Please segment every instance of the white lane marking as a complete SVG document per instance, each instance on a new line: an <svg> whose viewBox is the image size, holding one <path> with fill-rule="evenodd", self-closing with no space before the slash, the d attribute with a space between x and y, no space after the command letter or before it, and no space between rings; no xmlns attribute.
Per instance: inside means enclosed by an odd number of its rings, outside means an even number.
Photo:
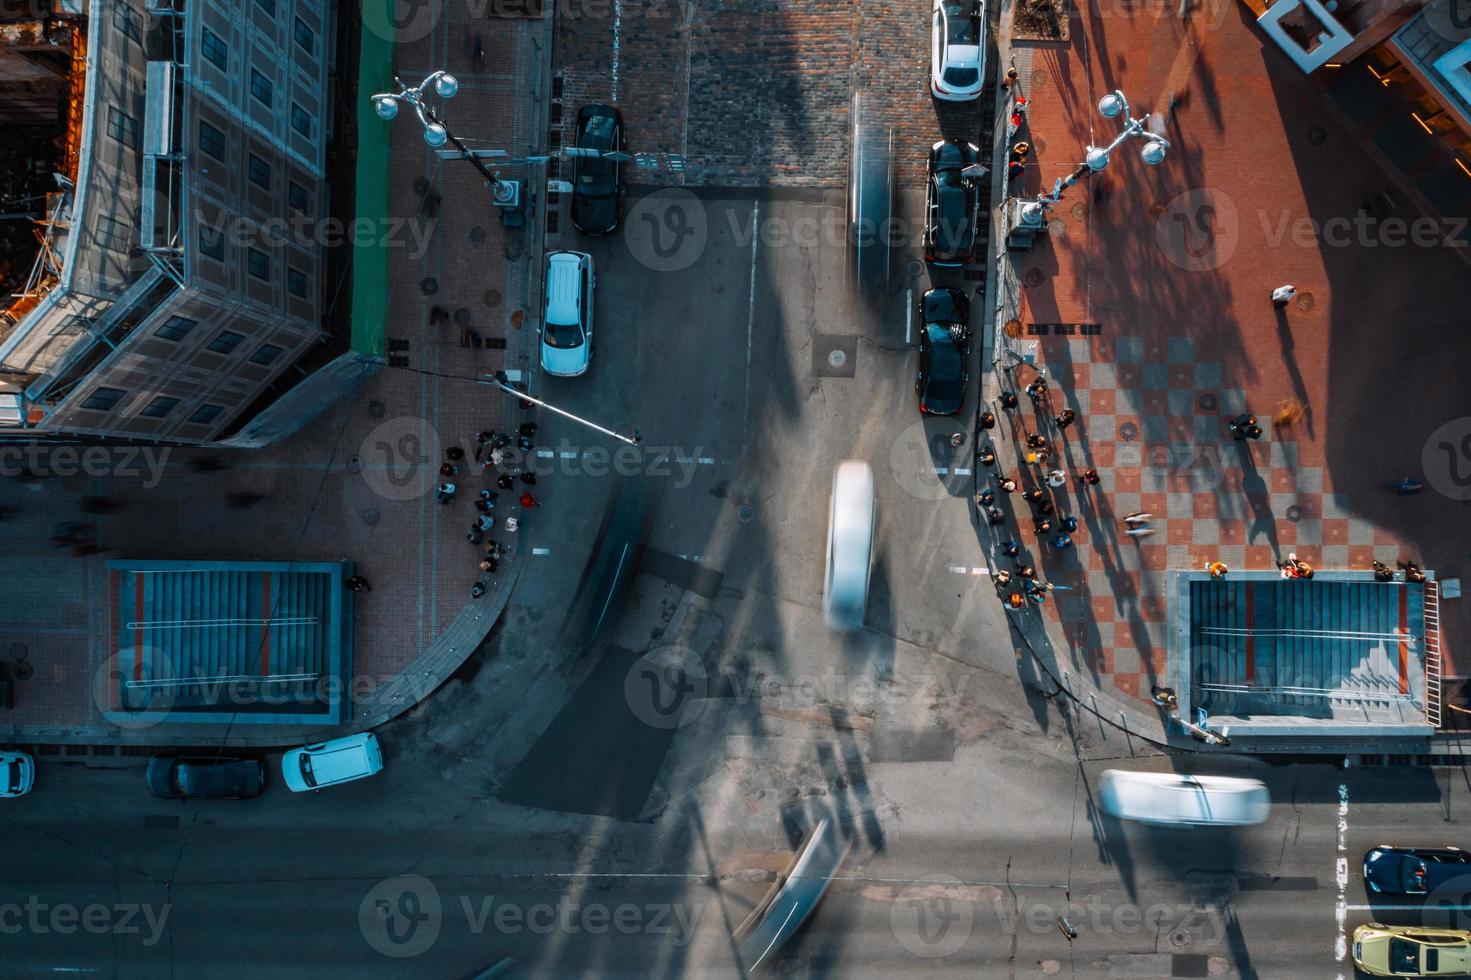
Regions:
<svg viewBox="0 0 1471 980"><path fill-rule="evenodd" d="M956 574L965 575L977 576L990 574L990 570L984 567L950 566L949 571Z"/></svg>
<svg viewBox="0 0 1471 980"><path fill-rule="evenodd" d="M1348 911L1471 911L1471 905L1458 905L1442 904L1438 902L1432 906L1424 904L1412 905L1387 905L1349 904L1344 907Z"/></svg>
<svg viewBox="0 0 1471 980"><path fill-rule="evenodd" d="M579 453L576 451L564 450L560 452L560 458L565 459L575 459L579 457Z"/></svg>
<svg viewBox="0 0 1471 980"><path fill-rule="evenodd" d="M972 468L954 468L951 472L955 475L968 476L973 474Z"/></svg>
<svg viewBox="0 0 1471 980"><path fill-rule="evenodd" d="M913 288L907 289L906 310L906 346L912 342L913 295Z"/></svg>
<svg viewBox="0 0 1471 980"><path fill-rule="evenodd" d="M550 549L545 547L533 547L531 554L534 556L542 556L550 554Z"/></svg>
<svg viewBox="0 0 1471 980"><path fill-rule="evenodd" d="M710 465L715 463L717 461L712 457L700 457L697 461L701 464Z"/></svg>
<svg viewBox="0 0 1471 980"><path fill-rule="evenodd" d="M935 467L934 470L936 474L943 475L948 475L949 469L945 467Z"/></svg>
<svg viewBox="0 0 1471 980"><path fill-rule="evenodd" d="M700 554L690 555L681 554L678 556L682 559L698 563L703 561L706 556L698 555Z"/></svg>
<svg viewBox="0 0 1471 980"><path fill-rule="evenodd" d="M742 437L744 442L749 420L751 369L752 356L758 246L760 238L759 218L760 202L756 201L753 208L750 267L748 297L748 314L745 371L745 390L743 406L743 428Z"/></svg>
<svg viewBox="0 0 1471 980"><path fill-rule="evenodd" d="M1348 811L1348 789L1345 783L1338 787L1339 802L1337 816L1337 857L1335 867L1335 876L1337 888L1337 900L1335 910L1335 918L1338 931L1335 942L1335 960L1340 963L1345 959L1348 949L1346 933L1346 919L1348 908L1346 901L1346 894L1349 876L1346 849L1347 817ZM1343 974L1339 973L1338 980L1343 980Z"/></svg>
<svg viewBox="0 0 1471 980"><path fill-rule="evenodd" d="M618 101L618 87L620 60L621 38L621 0L615 0L614 9L613 40L613 50L611 76L611 102L616 105Z"/></svg>
<svg viewBox="0 0 1471 980"><path fill-rule="evenodd" d="M616 589L610 591L604 602L593 631L595 633L599 630L614 596ZM625 544L622 548L612 581L616 586L628 553L629 545Z"/></svg>
<svg viewBox="0 0 1471 980"><path fill-rule="evenodd" d="M536 455L540 458L553 458L555 455L555 451L548 449L538 449Z"/></svg>

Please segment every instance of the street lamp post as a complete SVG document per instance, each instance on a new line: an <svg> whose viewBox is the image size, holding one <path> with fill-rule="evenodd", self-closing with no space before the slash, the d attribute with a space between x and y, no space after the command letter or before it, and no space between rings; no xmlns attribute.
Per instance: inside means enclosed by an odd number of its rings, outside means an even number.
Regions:
<svg viewBox="0 0 1471 980"><path fill-rule="evenodd" d="M508 374L503 370L490 375L482 382L494 385L507 393L546 409L630 445L638 445L643 440L636 429L632 436L627 436L592 422L535 397L510 385Z"/></svg>
<svg viewBox="0 0 1471 980"><path fill-rule="evenodd" d="M433 107L425 101L426 94L430 89L441 98L450 100L458 91L458 82L451 74L441 70L431 74L415 87L406 86L395 74L394 81L400 91L393 93L374 94L370 99L378 116L388 122L396 118L401 103L413 108L423 128L423 136L426 143L437 150L448 142L458 150L463 158L470 161L495 190L499 190L502 180L499 175L486 167L479 157L441 121Z"/></svg>
<svg viewBox="0 0 1471 980"><path fill-rule="evenodd" d="M1118 90L1101 98L1097 108L1104 117L1112 119L1122 116L1122 128L1117 137L1105 147L1088 146L1084 160L1069 176L1057 178L1050 193L1040 194L1033 202L1013 198L1016 216L1014 228L1025 233L1029 240L1031 235L1045 229L1046 214L1061 198L1062 192L1084 177L1103 170L1108 165L1112 152L1129 139L1138 138L1146 140L1140 156L1147 165L1155 166L1163 161L1170 146L1169 140L1148 128L1147 117L1131 118L1129 105L1123 91Z"/></svg>

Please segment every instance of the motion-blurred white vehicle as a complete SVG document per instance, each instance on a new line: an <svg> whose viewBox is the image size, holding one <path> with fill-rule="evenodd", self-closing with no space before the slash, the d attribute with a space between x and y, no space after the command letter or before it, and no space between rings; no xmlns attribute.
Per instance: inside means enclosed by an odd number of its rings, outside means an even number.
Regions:
<svg viewBox="0 0 1471 980"><path fill-rule="evenodd" d="M870 464L857 460L845 460L836 468L833 479L826 553L826 567L824 589L824 610L828 626L838 630L857 630L863 625L871 567L871 556L875 519L874 480Z"/></svg>
<svg viewBox="0 0 1471 980"><path fill-rule="evenodd" d="M0 752L0 798L18 797L29 792L34 784L35 763L31 755L21 752Z"/></svg>
<svg viewBox="0 0 1471 980"><path fill-rule="evenodd" d="M1159 825L1204 825L1241 826L1261 823L1267 819L1271 801L1266 786L1258 780L1227 777L1106 770L1101 777L1098 798L1103 811L1118 818Z"/></svg>

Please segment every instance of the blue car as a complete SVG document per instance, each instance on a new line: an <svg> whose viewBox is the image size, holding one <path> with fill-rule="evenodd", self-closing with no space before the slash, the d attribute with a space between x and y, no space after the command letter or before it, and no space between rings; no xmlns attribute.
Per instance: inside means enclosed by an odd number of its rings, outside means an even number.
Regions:
<svg viewBox="0 0 1471 980"><path fill-rule="evenodd" d="M1422 848L1381 845L1367 852L1364 859L1363 872L1366 887L1373 894L1398 895L1424 895L1459 878L1464 878L1465 892L1471 895L1471 853L1456 847Z"/></svg>

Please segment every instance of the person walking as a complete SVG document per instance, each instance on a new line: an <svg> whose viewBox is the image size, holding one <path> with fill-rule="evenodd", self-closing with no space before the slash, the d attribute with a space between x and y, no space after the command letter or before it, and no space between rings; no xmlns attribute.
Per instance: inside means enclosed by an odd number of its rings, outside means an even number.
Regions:
<svg viewBox="0 0 1471 980"><path fill-rule="evenodd" d="M1055 509L1055 505L1049 500L1044 499L1035 505L1036 512L1040 515L1047 516L1052 514Z"/></svg>
<svg viewBox="0 0 1471 980"><path fill-rule="evenodd" d="M1045 496L1045 492L1039 487L1034 487L1023 494L1024 499L1033 504L1037 504L1044 500Z"/></svg>
<svg viewBox="0 0 1471 980"><path fill-rule="evenodd" d="M1035 530L1039 538L1048 534L1053 530L1053 525L1051 520L1044 516L1036 518L1035 525Z"/></svg>
<svg viewBox="0 0 1471 980"><path fill-rule="evenodd" d="M530 491L524 491L520 498L520 503L522 507L529 510L538 506L538 502L534 496Z"/></svg>
<svg viewBox="0 0 1471 980"><path fill-rule="evenodd" d="M994 526L1003 523L1005 519L1005 513L1000 508L993 505L987 510L988 521L990 525Z"/></svg>
<svg viewBox="0 0 1471 980"><path fill-rule="evenodd" d="M1014 540L1006 540L1001 546L1003 554L1014 559L1019 553L1020 549L1020 543Z"/></svg>
<svg viewBox="0 0 1471 980"><path fill-rule="evenodd" d="M537 481L537 477L535 473L529 470L525 470L518 476L524 485L531 486L535 485Z"/></svg>
<svg viewBox="0 0 1471 980"><path fill-rule="evenodd" d="M1066 484L1067 476L1065 472L1059 469L1055 469L1050 471L1047 477L1047 484L1054 488L1061 488Z"/></svg>
<svg viewBox="0 0 1471 980"><path fill-rule="evenodd" d="M477 599L483 596L487 590L486 586L483 582L477 581L472 585L471 592L471 597Z"/></svg>
<svg viewBox="0 0 1471 980"><path fill-rule="evenodd" d="M1048 444L1046 438L1039 434L1033 433L1028 433L1025 440L1027 446L1032 449L1037 449L1039 450L1047 448Z"/></svg>
<svg viewBox="0 0 1471 980"><path fill-rule="evenodd" d="M1073 533L1077 531L1079 523L1075 516L1069 516L1063 519L1062 524L1063 529L1069 533Z"/></svg>
<svg viewBox="0 0 1471 980"><path fill-rule="evenodd" d="M495 519L492 513L488 509L480 514L477 526L482 533L492 531L495 525Z"/></svg>
<svg viewBox="0 0 1471 980"><path fill-rule="evenodd" d="M979 428L983 430L990 430L994 428L996 424L996 417L992 412L988 411L979 418Z"/></svg>
<svg viewBox="0 0 1471 980"><path fill-rule="evenodd" d="M1248 429L1257 425L1257 419L1253 414L1243 413L1235 418L1227 425L1233 439L1240 440L1245 438Z"/></svg>
<svg viewBox="0 0 1471 980"><path fill-rule="evenodd" d="M977 496L978 506L989 507L994 503L995 497L994 491L989 487L982 490Z"/></svg>
<svg viewBox="0 0 1471 980"><path fill-rule="evenodd" d="M1035 581L1037 574L1035 568L1029 565L1024 565L1019 568L1018 573L1019 577L1028 582Z"/></svg>
<svg viewBox="0 0 1471 980"><path fill-rule="evenodd" d="M1092 486L1100 484L1100 477L1097 470L1093 468L1089 468L1083 472L1081 479L1083 483Z"/></svg>
<svg viewBox="0 0 1471 980"><path fill-rule="evenodd" d="M1399 562L1398 567L1404 570L1405 576L1405 581L1413 583L1424 583L1427 577L1423 571L1417 563L1411 561L1409 562Z"/></svg>
<svg viewBox="0 0 1471 980"><path fill-rule="evenodd" d="M1145 523L1152 518L1152 514L1147 512L1133 512L1124 516L1123 521L1128 525L1141 524Z"/></svg>
<svg viewBox="0 0 1471 980"><path fill-rule="evenodd" d="M993 450L989 447L985 447L978 452L977 458L981 465L988 467L996 465L997 458Z"/></svg>
<svg viewBox="0 0 1471 980"><path fill-rule="evenodd" d="M465 458L465 452L460 446L451 446L446 451L446 456L449 461L457 463Z"/></svg>
<svg viewBox="0 0 1471 980"><path fill-rule="evenodd" d="M483 538L483 534L478 523L471 527L470 531L465 535L472 544L479 545Z"/></svg>
<svg viewBox="0 0 1471 980"><path fill-rule="evenodd" d="M1229 570L1226 564L1217 559L1207 563L1206 570L1210 575L1212 579L1221 579L1225 577Z"/></svg>
<svg viewBox="0 0 1471 980"><path fill-rule="evenodd" d="M497 478L496 484L499 490L510 490L514 484L514 478L508 474L502 473Z"/></svg>
<svg viewBox="0 0 1471 980"><path fill-rule="evenodd" d="M999 592L1010 584L1012 576L1008 570L1002 569L995 572L992 577L993 583Z"/></svg>
<svg viewBox="0 0 1471 980"><path fill-rule="evenodd" d="M1019 402L1017 395L1013 392L1009 391L1003 391L1000 395L1000 402L1004 409L1013 409L1017 407Z"/></svg>
<svg viewBox="0 0 1471 980"><path fill-rule="evenodd" d="M1059 533L1054 541L1054 546L1060 550L1072 547L1073 543L1072 536L1065 532Z"/></svg>
<svg viewBox="0 0 1471 980"><path fill-rule="evenodd" d="M1258 425L1254 424L1247 427L1244 431L1246 438L1253 440L1257 440L1261 438L1264 433L1263 428Z"/></svg>
<svg viewBox="0 0 1471 980"><path fill-rule="evenodd" d="M1392 582L1394 579L1394 573L1389 567L1379 560L1372 561L1372 568L1376 582Z"/></svg>
<svg viewBox="0 0 1471 980"><path fill-rule="evenodd" d="M1038 377L1031 382L1025 389L1026 394L1035 402L1040 401L1046 394L1048 390L1048 385L1044 377Z"/></svg>
<svg viewBox="0 0 1471 980"><path fill-rule="evenodd" d="M513 516L506 518L504 525L505 530L509 533L517 533L519 526L519 520Z"/></svg>
<svg viewBox="0 0 1471 980"><path fill-rule="evenodd" d="M1174 708L1178 707L1178 695L1172 688L1153 685L1151 689L1151 697L1155 704L1162 707Z"/></svg>
<svg viewBox="0 0 1471 980"><path fill-rule="evenodd" d="M1064 430L1073 423L1077 414L1075 410L1067 408L1054 418L1055 423L1059 429Z"/></svg>
<svg viewBox="0 0 1471 980"><path fill-rule="evenodd" d="M1047 464L1049 457L1049 451L1044 448L1038 449L1030 450L1025 457L1027 462L1032 465L1043 466Z"/></svg>
<svg viewBox="0 0 1471 980"><path fill-rule="evenodd" d="M1022 593L1013 591L1009 595L1006 600L1006 607L1009 612L1013 612L1021 610L1026 605Z"/></svg>
<svg viewBox="0 0 1471 980"><path fill-rule="evenodd" d="M1271 300L1274 307L1278 309L1285 308L1295 295L1297 291L1292 284L1284 284L1274 289L1271 293Z"/></svg>
<svg viewBox="0 0 1471 980"><path fill-rule="evenodd" d="M528 421L520 424L518 431L519 435L529 439L534 438L538 429L538 424L533 421Z"/></svg>
<svg viewBox="0 0 1471 980"><path fill-rule="evenodd" d="M1008 477L1003 477L998 482L999 488L1004 492L1009 494L1015 492L1017 488L1017 484L1016 480Z"/></svg>
<svg viewBox="0 0 1471 980"><path fill-rule="evenodd" d="M450 503L453 499L457 491L456 485L449 482L444 482L439 485L436 491L436 497L439 503L444 504Z"/></svg>
<svg viewBox="0 0 1471 980"><path fill-rule="evenodd" d="M367 580L361 575L352 575L344 581L344 586L349 590L353 592L372 591L371 587Z"/></svg>

